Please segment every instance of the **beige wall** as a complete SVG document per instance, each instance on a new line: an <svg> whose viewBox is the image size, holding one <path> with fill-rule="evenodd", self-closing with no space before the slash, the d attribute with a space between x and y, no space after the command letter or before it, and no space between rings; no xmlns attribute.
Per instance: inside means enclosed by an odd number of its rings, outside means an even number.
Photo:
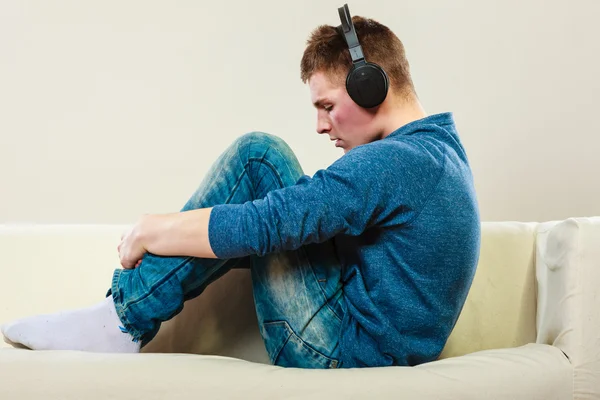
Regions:
<svg viewBox="0 0 600 400"><path fill-rule="evenodd" d="M183 205L217 155L236 137L253 129L282 136L296 152L307 174L326 167L342 154L326 137L315 134L315 113L310 104L308 88L300 82L298 67L306 37L320 23L339 24L337 9L344 1L318 0L290 2L277 0L203 2L199 1L0 1L0 222L130 223L142 213L174 212ZM349 2L351 13L372 17L391 27L405 43L418 93L428 113L453 111L473 167L483 220L545 220L579 216L600 215L599 150L600 41L599 0L528 1L434 0L424 1L356 0Z"/></svg>

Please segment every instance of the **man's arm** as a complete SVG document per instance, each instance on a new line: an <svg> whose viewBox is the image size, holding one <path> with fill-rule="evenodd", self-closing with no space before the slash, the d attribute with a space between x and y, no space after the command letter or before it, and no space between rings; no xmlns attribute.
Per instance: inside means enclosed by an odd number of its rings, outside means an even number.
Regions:
<svg viewBox="0 0 600 400"><path fill-rule="evenodd" d="M150 253L167 256L190 256L204 258L217 258L212 249L209 242L208 230L210 215L212 208L204 208L184 212L164 214L153 214L145 216L140 231L140 240L143 247Z"/></svg>
<svg viewBox="0 0 600 400"><path fill-rule="evenodd" d="M294 250L306 244L323 242L339 234L358 236L369 226L390 218L392 214L403 213L407 221L415 211L407 205L407 197L415 194L404 189L405 181L401 169L389 166L390 162L397 161L397 151L394 147L364 146L353 150L324 170L317 171L313 177L304 176L294 185L269 192L264 198L237 204L221 204L208 208L177 213L145 216L139 224L139 233L130 234L132 245L126 239L121 258L122 264L134 267L145 252L161 255L192 256L203 258L234 258L254 254L260 256L273 252ZM432 172L427 175L437 175Z"/></svg>

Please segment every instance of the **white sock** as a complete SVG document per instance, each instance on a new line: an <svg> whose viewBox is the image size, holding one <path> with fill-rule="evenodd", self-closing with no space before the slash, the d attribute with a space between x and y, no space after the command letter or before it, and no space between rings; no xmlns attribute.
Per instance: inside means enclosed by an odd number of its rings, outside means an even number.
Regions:
<svg viewBox="0 0 600 400"><path fill-rule="evenodd" d="M9 343L24 346L34 350L76 350L93 352L122 353L135 353L140 351L140 342L134 342L132 336L124 331L123 325L117 315L112 297L110 296L101 302L91 307L75 310L24 318L2 326L1 331Z"/></svg>

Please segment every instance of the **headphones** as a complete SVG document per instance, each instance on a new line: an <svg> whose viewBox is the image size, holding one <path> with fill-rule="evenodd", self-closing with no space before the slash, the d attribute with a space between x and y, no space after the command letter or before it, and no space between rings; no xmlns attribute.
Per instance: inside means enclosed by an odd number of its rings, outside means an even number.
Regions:
<svg viewBox="0 0 600 400"><path fill-rule="evenodd" d="M347 3L342 7L338 8L341 24L337 29L344 37L349 49L353 64L346 78L346 89L349 95L355 103L364 108L371 108L380 105L386 98L389 87L389 78L383 69L378 65L374 63L368 62L365 58L355 30Z"/></svg>

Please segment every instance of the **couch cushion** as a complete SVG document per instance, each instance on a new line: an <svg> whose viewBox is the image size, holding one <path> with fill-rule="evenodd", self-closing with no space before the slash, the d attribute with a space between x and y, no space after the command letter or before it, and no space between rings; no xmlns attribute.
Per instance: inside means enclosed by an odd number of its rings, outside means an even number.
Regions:
<svg viewBox="0 0 600 400"><path fill-rule="evenodd" d="M393 367L356 369L308 370L277 367L221 357L183 354L107 354L55 351L34 351L11 349L0 349L0 399L35 398L70 400L117 399L250 399L396 399L401 398L427 400L479 400L483 398L522 400L566 400L572 398L571 366L558 348L542 345L529 345L521 348L489 351L412 367Z"/></svg>
<svg viewBox="0 0 600 400"><path fill-rule="evenodd" d="M442 353L441 358L453 357L487 349L508 348L535 342L536 334L535 240L536 223L508 222L483 222L482 227L482 240L479 262L472 286L458 321Z"/></svg>

